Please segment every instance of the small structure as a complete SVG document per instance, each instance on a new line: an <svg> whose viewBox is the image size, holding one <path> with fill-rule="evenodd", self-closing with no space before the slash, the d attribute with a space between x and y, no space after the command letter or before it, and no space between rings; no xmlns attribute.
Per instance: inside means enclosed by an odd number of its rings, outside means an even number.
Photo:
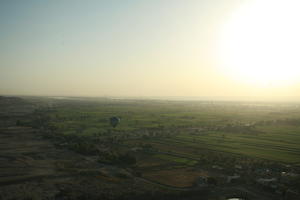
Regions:
<svg viewBox="0 0 300 200"><path fill-rule="evenodd" d="M277 179L275 178L259 178L258 180L257 178L257 183L261 184L262 186L274 189L277 189L278 188Z"/></svg>
<svg viewBox="0 0 300 200"><path fill-rule="evenodd" d="M143 150L141 147L133 147L132 146L131 151L136 152Z"/></svg>
<svg viewBox="0 0 300 200"><path fill-rule="evenodd" d="M284 183L288 183L292 180L300 176L299 175L299 174L294 173L290 172L281 172L280 182Z"/></svg>
<svg viewBox="0 0 300 200"><path fill-rule="evenodd" d="M221 167L217 165L213 165L212 168L214 169L223 170L223 167Z"/></svg>
<svg viewBox="0 0 300 200"><path fill-rule="evenodd" d="M242 166L240 165L235 165L235 169L241 170L242 168Z"/></svg>
<svg viewBox="0 0 300 200"><path fill-rule="evenodd" d="M240 176L238 175L234 175L232 176L228 176L227 179L227 183L233 183L237 181L239 178L240 180Z"/></svg>
<svg viewBox="0 0 300 200"><path fill-rule="evenodd" d="M281 176L291 177L295 177L294 178L299 176L300 175L292 172L281 172Z"/></svg>
<svg viewBox="0 0 300 200"><path fill-rule="evenodd" d="M273 183L276 183L277 181L277 179L275 178L261 178L257 179L257 182L263 185L269 185Z"/></svg>
<svg viewBox="0 0 300 200"><path fill-rule="evenodd" d="M267 175L271 174L271 171L268 169L256 169L255 172L257 174L263 175Z"/></svg>

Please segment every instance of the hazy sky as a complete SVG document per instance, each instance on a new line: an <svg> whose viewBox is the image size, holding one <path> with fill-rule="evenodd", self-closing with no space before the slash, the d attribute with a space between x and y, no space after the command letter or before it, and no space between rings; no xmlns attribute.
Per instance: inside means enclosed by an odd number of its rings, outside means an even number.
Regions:
<svg viewBox="0 0 300 200"><path fill-rule="evenodd" d="M111 0L104 1L98 0L77 1L73 0L0 0L0 94L44 95L131 96L299 96L300 92L299 82L295 81L289 84L279 84L275 87L272 83L260 85L241 81L227 74L226 68L219 67L222 62L219 56L220 39L225 25L229 23L236 12L251 1L231 0Z"/></svg>

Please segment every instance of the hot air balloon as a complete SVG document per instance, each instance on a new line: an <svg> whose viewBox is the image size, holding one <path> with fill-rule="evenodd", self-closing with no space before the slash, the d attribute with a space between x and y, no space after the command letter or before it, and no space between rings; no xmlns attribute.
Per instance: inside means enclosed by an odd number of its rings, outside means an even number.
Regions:
<svg viewBox="0 0 300 200"><path fill-rule="evenodd" d="M116 117L112 117L108 120L110 121L110 125L115 128L118 124L120 122L120 118Z"/></svg>

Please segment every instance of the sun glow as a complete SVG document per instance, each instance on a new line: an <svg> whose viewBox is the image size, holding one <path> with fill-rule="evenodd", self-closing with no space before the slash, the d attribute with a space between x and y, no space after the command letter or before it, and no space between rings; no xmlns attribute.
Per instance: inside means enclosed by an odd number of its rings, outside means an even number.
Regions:
<svg viewBox="0 0 300 200"><path fill-rule="evenodd" d="M220 44L219 52L224 69L229 75L238 80L261 86L279 86L295 84L300 78L300 1L294 0L277 1L273 0L268 1L264 0L258 0L244 5L237 11L223 28Z"/></svg>

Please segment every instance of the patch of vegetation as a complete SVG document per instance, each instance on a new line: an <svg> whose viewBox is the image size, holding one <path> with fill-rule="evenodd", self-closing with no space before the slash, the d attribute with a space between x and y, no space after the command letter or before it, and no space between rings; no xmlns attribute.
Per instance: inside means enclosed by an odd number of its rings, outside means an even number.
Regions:
<svg viewBox="0 0 300 200"><path fill-rule="evenodd" d="M182 164L189 166L193 166L193 165L197 164L197 161L184 158L180 157L178 157L162 154L158 154L154 156L157 157L161 159L174 162Z"/></svg>

